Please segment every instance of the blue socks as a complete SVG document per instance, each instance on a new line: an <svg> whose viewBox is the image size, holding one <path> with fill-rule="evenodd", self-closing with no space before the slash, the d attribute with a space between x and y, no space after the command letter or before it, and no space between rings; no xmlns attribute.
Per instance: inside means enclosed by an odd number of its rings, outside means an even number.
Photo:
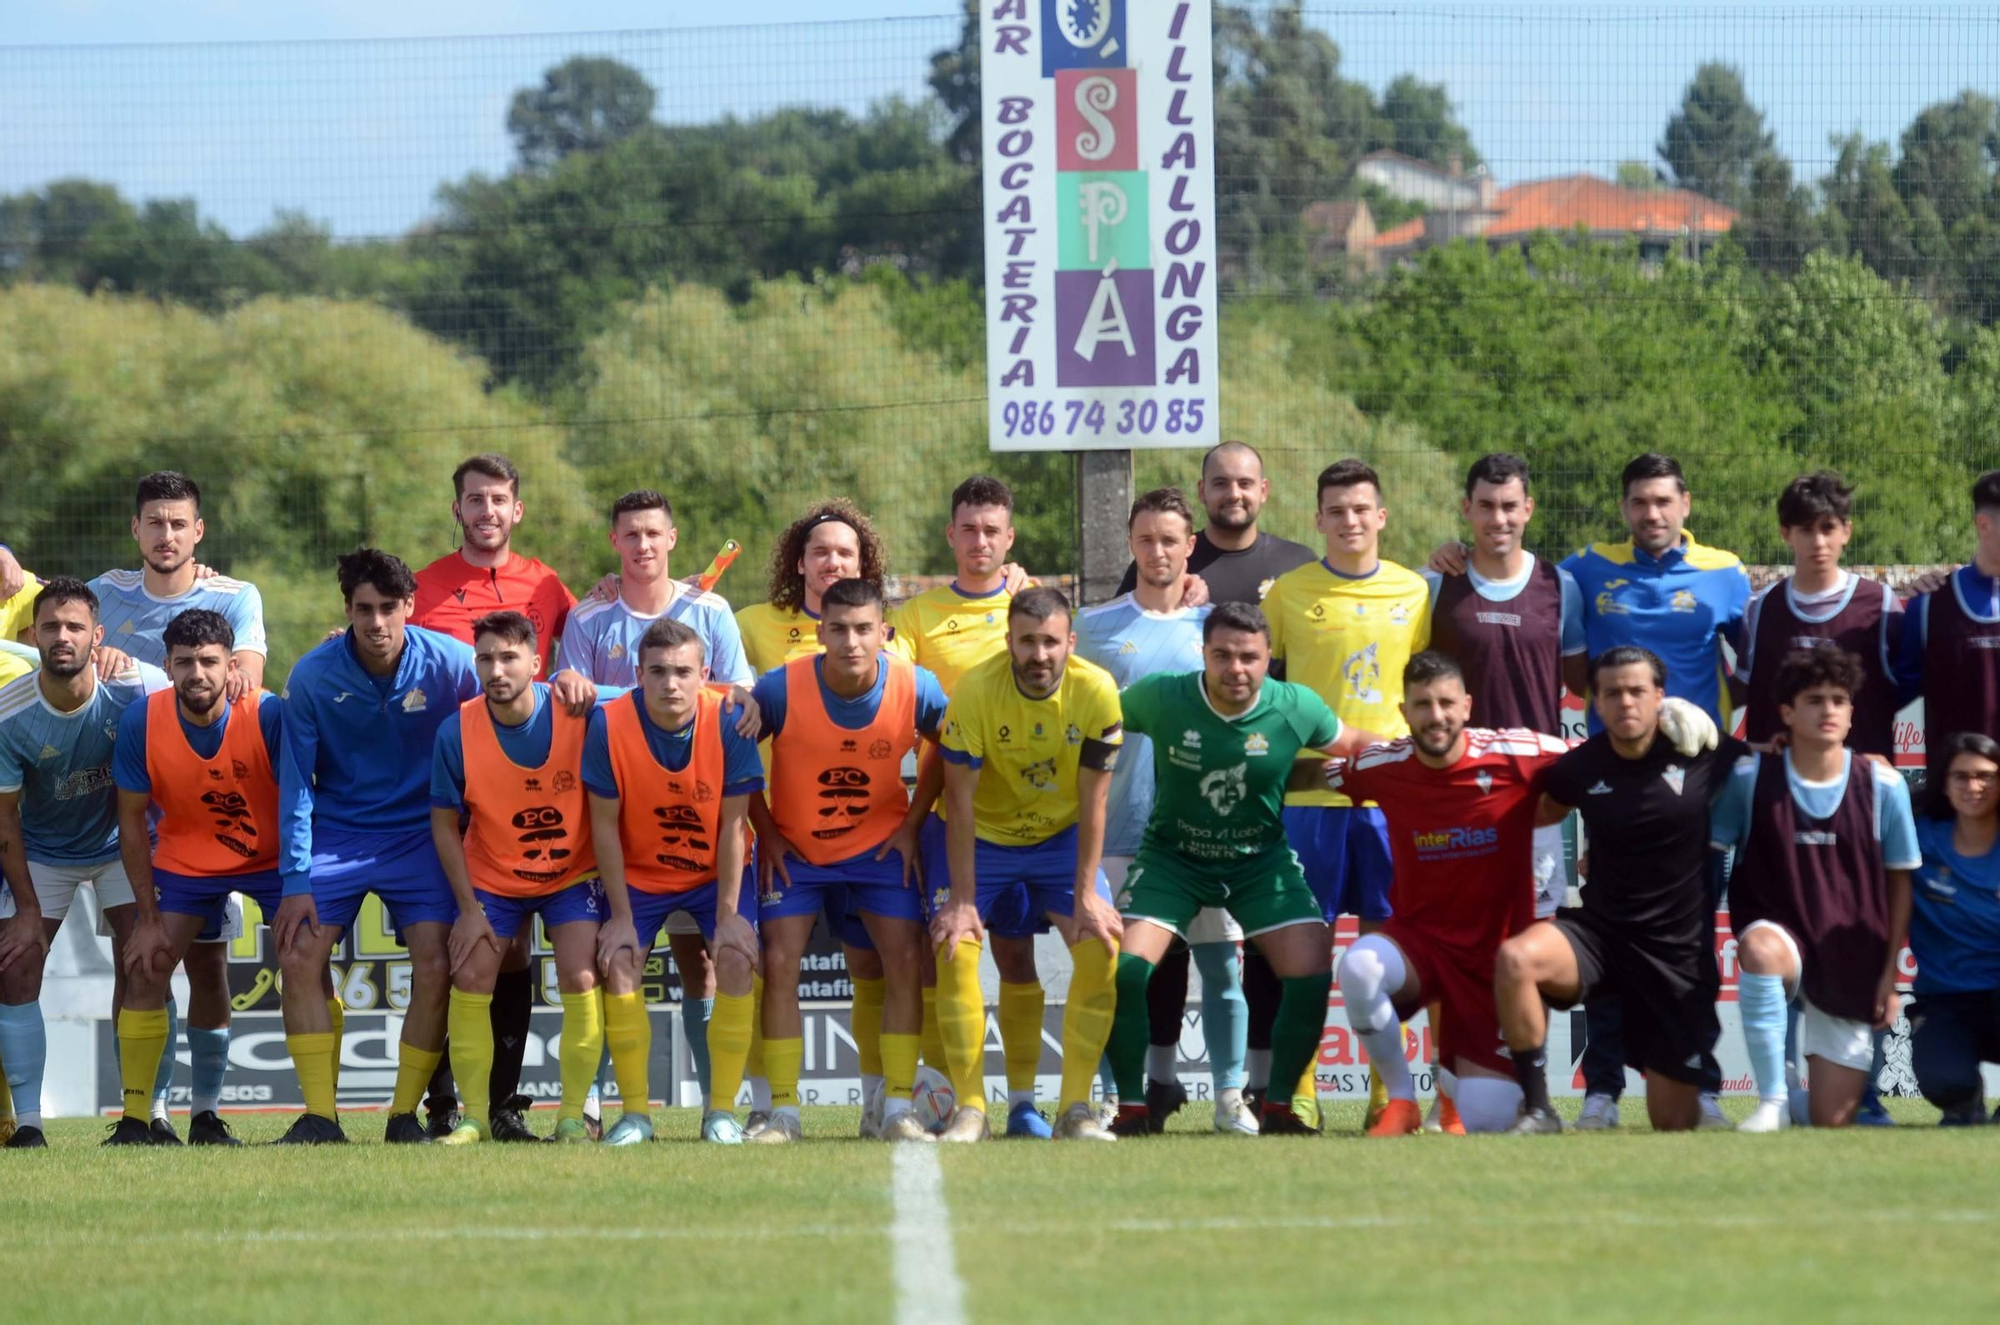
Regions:
<svg viewBox="0 0 2000 1325"><path fill-rule="evenodd" d="M168 1105L177 1062L177 1047L180 1028L177 1003L170 991L166 999L167 1031L166 1044L154 1082L152 1114L155 1119L168 1117Z"/></svg>
<svg viewBox="0 0 2000 1325"><path fill-rule="evenodd" d="M1244 1087L1248 1021L1247 1006L1240 979L1240 958L1237 945L1231 941L1194 945L1190 950L1201 980L1201 1002L1205 1042L1216 1091Z"/></svg>
<svg viewBox="0 0 2000 1325"><path fill-rule="evenodd" d="M1742 972L1738 980L1738 1001L1747 1051L1760 1098L1784 1102L1788 1095L1785 1068L1787 1021L1787 1000L1782 977Z"/></svg>
<svg viewBox="0 0 2000 1325"><path fill-rule="evenodd" d="M1119 1094L1115 1076L1108 1053L1100 1056L1099 1071L1099 1078L1103 1098L1118 1098Z"/></svg>
<svg viewBox="0 0 2000 1325"><path fill-rule="evenodd" d="M227 1066L230 1032L228 1028L207 1029L189 1027L186 1032L192 1060L191 1114L217 1111Z"/></svg>
<svg viewBox="0 0 2000 1325"><path fill-rule="evenodd" d="M683 996L680 1014L704 1108L709 1095L710 1083L710 1055L708 1037L708 1028L714 1005L714 997L690 998Z"/></svg>
<svg viewBox="0 0 2000 1325"><path fill-rule="evenodd" d="M21 1127L38 1127L42 1126L41 1103L47 1049L45 1027L38 1001L20 1005L0 1005L0 1057L15 1104L17 1122Z"/></svg>

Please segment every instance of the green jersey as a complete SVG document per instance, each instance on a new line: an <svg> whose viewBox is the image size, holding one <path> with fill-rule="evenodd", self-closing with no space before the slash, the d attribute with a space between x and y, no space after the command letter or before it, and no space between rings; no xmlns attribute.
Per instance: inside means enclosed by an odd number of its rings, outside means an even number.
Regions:
<svg viewBox="0 0 2000 1325"><path fill-rule="evenodd" d="M1209 703L1201 673L1148 675L1121 693L1125 731L1150 735L1156 784L1154 803L1143 844L1196 860L1227 861L1288 847L1281 816L1287 781L1299 751L1331 745L1342 729L1339 719L1319 696L1306 687L1267 678L1253 707L1236 717L1222 717Z"/></svg>

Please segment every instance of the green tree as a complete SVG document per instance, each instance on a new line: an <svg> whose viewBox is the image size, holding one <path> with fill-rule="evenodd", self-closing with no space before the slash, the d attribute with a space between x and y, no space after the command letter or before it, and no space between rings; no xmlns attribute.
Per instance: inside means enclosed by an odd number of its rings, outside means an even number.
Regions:
<svg viewBox="0 0 2000 1325"><path fill-rule="evenodd" d="M641 73L611 58L577 56L546 71L541 86L516 92L507 115L507 128L523 167L543 169L574 153L600 151L628 138L650 122L657 94Z"/></svg>
<svg viewBox="0 0 2000 1325"><path fill-rule="evenodd" d="M1384 91L1379 112L1387 134L1375 145L1444 167L1455 160L1467 170L1481 162L1468 131L1456 120L1456 111L1443 84L1426 84L1409 73L1395 77Z"/></svg>
<svg viewBox="0 0 2000 1325"><path fill-rule="evenodd" d="M977 168L981 160L982 110L980 75L980 19L977 0L963 0L964 15L957 44L933 52L928 83L952 124L945 142L955 161Z"/></svg>
<svg viewBox="0 0 2000 1325"><path fill-rule="evenodd" d="M1657 152L1677 185L1733 206L1741 206L1748 197L1755 164L1760 157L1775 152L1773 136L1765 130L1763 112L1749 102L1740 71L1730 65L1714 62L1702 64L1684 92L1679 109L1669 120Z"/></svg>

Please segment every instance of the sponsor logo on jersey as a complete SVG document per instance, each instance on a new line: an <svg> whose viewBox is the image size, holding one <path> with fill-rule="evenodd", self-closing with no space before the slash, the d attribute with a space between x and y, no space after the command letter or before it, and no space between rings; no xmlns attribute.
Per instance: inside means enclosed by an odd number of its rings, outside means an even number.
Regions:
<svg viewBox="0 0 2000 1325"><path fill-rule="evenodd" d="M41 749L39 753L39 760L45 761L59 757L61 752L53 746L46 744Z"/></svg>
<svg viewBox="0 0 2000 1325"><path fill-rule="evenodd" d="M1662 772L1662 778L1677 796L1682 794L1685 781L1685 770L1677 764L1669 764Z"/></svg>
<svg viewBox="0 0 2000 1325"><path fill-rule="evenodd" d="M1487 611L1476 611L1475 616L1476 621L1485 625L1495 625L1513 628L1519 628L1522 624L1522 617L1514 613Z"/></svg>
<svg viewBox="0 0 2000 1325"><path fill-rule="evenodd" d="M334 704L339 704L351 698L355 697L352 692L337 692L333 700ZM284 695L289 699L289 691L288 687Z"/></svg>
<svg viewBox="0 0 2000 1325"><path fill-rule="evenodd" d="M1497 827L1474 828L1455 826L1450 828L1418 831L1413 834L1414 845L1420 853L1432 854L1471 851L1498 845L1499 833Z"/></svg>
<svg viewBox="0 0 2000 1325"><path fill-rule="evenodd" d="M1381 671L1377 643L1372 642L1344 659L1341 669L1341 675L1348 688L1350 697L1361 703L1378 704L1384 700L1380 689Z"/></svg>
<svg viewBox="0 0 2000 1325"><path fill-rule="evenodd" d="M420 688L414 688L402 698L401 707L406 714L419 712L427 709L428 701L426 696Z"/></svg>
<svg viewBox="0 0 2000 1325"><path fill-rule="evenodd" d="M1137 642L1127 639L1121 646L1119 651L1121 655L1131 655L1139 652Z"/></svg>
<svg viewBox="0 0 2000 1325"><path fill-rule="evenodd" d="M1839 843L1837 834L1831 831L1819 830L1796 830L1795 835L1795 845L1801 846L1824 847L1835 846Z"/></svg>
<svg viewBox="0 0 2000 1325"><path fill-rule="evenodd" d="M1604 781L1601 780L1589 788L1586 794L1591 795L1601 795L1612 794L1614 789Z"/></svg>
<svg viewBox="0 0 2000 1325"><path fill-rule="evenodd" d="M1021 772L1021 779L1037 792L1050 793L1056 791L1055 758L1051 758L1026 765Z"/></svg>
<svg viewBox="0 0 2000 1325"><path fill-rule="evenodd" d="M1615 591L1631 582L1626 578L1615 578L1605 582L1595 599L1595 608L1599 615L1620 615L1629 613L1629 608L1617 601Z"/></svg>
<svg viewBox="0 0 2000 1325"><path fill-rule="evenodd" d="M1181 744L1191 750L1199 750L1201 743L1200 732L1190 729L1183 732Z"/></svg>
<svg viewBox="0 0 2000 1325"><path fill-rule="evenodd" d="M1211 771L1202 778L1198 787L1200 793L1220 815L1228 816L1247 798L1247 764L1239 764L1230 768Z"/></svg>

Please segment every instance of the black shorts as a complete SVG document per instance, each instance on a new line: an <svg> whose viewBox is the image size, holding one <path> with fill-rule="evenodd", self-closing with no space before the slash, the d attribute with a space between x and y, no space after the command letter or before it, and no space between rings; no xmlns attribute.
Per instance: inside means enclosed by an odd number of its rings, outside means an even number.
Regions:
<svg viewBox="0 0 2000 1325"><path fill-rule="evenodd" d="M1623 1038L1626 1062L1633 1069L1691 1085L1714 1079L1717 1069L1711 1053L1721 1033L1716 1010L1719 978L1712 946L1679 943L1661 944L1634 939L1594 919L1581 908L1560 908L1551 921L1571 944L1578 965L1580 991L1575 1003L1588 1003L1594 990L1609 990L1623 999Z"/></svg>

